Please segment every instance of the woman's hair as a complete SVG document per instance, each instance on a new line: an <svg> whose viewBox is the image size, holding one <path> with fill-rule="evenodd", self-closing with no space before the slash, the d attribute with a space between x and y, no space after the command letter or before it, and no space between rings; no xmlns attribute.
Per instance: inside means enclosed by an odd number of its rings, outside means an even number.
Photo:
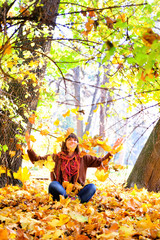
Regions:
<svg viewBox="0 0 160 240"><path fill-rule="evenodd" d="M70 138L74 138L79 144L78 136L77 138L76 134L72 133L65 139L65 142L62 142L62 144L61 151L67 154L68 154L68 150L66 146L66 141ZM75 153L79 154L80 151L79 146L78 144L75 150Z"/></svg>

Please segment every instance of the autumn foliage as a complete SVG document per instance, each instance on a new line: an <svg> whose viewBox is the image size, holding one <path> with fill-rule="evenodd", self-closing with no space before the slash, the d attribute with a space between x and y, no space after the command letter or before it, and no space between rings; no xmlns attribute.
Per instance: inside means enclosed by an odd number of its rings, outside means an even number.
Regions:
<svg viewBox="0 0 160 240"><path fill-rule="evenodd" d="M33 179L26 182L22 188L15 186L10 186L0 189L0 206L1 210L0 215L0 239L3 240L16 239L20 240L39 239L64 239L69 240L110 239L124 240L135 239L160 239L160 234L159 211L160 197L159 193L150 193L143 189L126 189L121 185L115 185L108 179L103 185L96 181L97 191L94 197L87 203L81 204L78 199L75 200L61 198L59 202L53 202L51 196L48 195L48 181L38 181ZM73 186L68 186L70 191Z"/></svg>

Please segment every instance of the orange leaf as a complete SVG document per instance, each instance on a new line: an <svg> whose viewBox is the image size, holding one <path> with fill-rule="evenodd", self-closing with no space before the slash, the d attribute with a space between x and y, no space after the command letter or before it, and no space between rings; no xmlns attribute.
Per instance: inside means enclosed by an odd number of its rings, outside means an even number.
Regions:
<svg viewBox="0 0 160 240"><path fill-rule="evenodd" d="M114 150L122 144L124 139L121 137L119 138L118 138L114 144L112 149Z"/></svg>
<svg viewBox="0 0 160 240"><path fill-rule="evenodd" d="M15 157L16 152L17 151L9 151L9 152L11 159L14 155Z"/></svg>
<svg viewBox="0 0 160 240"><path fill-rule="evenodd" d="M96 16L94 11L92 10L94 9L88 8L87 9L90 17L92 17Z"/></svg>
<svg viewBox="0 0 160 240"><path fill-rule="evenodd" d="M49 133L50 132L46 129L42 130L40 132L41 135L48 135Z"/></svg>
<svg viewBox="0 0 160 240"><path fill-rule="evenodd" d="M86 22L85 26L87 30L87 31L91 31L94 25L94 20L90 19L89 19L87 23Z"/></svg>
<svg viewBox="0 0 160 240"><path fill-rule="evenodd" d="M30 13L27 8L26 8L22 6L20 6L20 12L23 16L27 16L26 17L30 15Z"/></svg>
<svg viewBox="0 0 160 240"><path fill-rule="evenodd" d="M10 43L6 43L4 47L4 54L8 54L8 56L11 52L12 48Z"/></svg>
<svg viewBox="0 0 160 240"><path fill-rule="evenodd" d="M108 28L113 29L113 24L116 23L116 20L114 20L108 17L104 18L106 19L106 23L108 27Z"/></svg>
<svg viewBox="0 0 160 240"><path fill-rule="evenodd" d="M126 17L124 13L122 14L121 14L116 18L119 19L123 22L125 22Z"/></svg>
<svg viewBox="0 0 160 240"><path fill-rule="evenodd" d="M89 240L90 238L88 236L84 235L77 235L75 239L76 240Z"/></svg>
<svg viewBox="0 0 160 240"><path fill-rule="evenodd" d="M35 116L36 118L35 114L33 114L28 118L30 119L28 119L31 124L34 124L35 122Z"/></svg>
<svg viewBox="0 0 160 240"><path fill-rule="evenodd" d="M62 114L64 118L65 117L71 116L70 115L70 110L69 110L64 114Z"/></svg>
<svg viewBox="0 0 160 240"><path fill-rule="evenodd" d="M22 148L21 144L16 144L16 149L18 150L22 150Z"/></svg>
<svg viewBox="0 0 160 240"><path fill-rule="evenodd" d="M8 240L8 232L6 228L4 229L0 229L0 239L3 240Z"/></svg>

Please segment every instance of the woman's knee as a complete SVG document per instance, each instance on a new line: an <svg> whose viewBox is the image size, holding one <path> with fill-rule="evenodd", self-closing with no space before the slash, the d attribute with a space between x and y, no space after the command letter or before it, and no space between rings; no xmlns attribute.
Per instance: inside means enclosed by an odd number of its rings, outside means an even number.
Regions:
<svg viewBox="0 0 160 240"><path fill-rule="evenodd" d="M49 188L49 193L50 193L58 188L61 184L57 181L52 181L49 185L48 190Z"/></svg>
<svg viewBox="0 0 160 240"><path fill-rule="evenodd" d="M90 192L91 190L94 194L96 192L96 188L95 184L91 183L92 184L88 184L89 186Z"/></svg>

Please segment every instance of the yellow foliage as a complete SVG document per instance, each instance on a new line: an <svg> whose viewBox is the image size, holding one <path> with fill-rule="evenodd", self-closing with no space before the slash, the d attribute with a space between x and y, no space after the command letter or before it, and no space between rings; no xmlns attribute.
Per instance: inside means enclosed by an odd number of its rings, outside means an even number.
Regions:
<svg viewBox="0 0 160 240"><path fill-rule="evenodd" d="M82 121L84 118L82 115L79 115L78 118L78 120Z"/></svg>
<svg viewBox="0 0 160 240"><path fill-rule="evenodd" d="M49 134L49 131L46 129L43 130L42 131L41 129L40 134L44 136Z"/></svg>
<svg viewBox="0 0 160 240"><path fill-rule="evenodd" d="M18 172L13 173L14 177L15 178L20 180L20 182L21 180L23 184L30 178L30 174L27 167L22 168L20 167L18 171Z"/></svg>
<svg viewBox="0 0 160 240"><path fill-rule="evenodd" d="M104 169L99 170L98 168L95 173L95 175L99 181L103 182L108 178L109 174L108 170L106 173Z"/></svg>
<svg viewBox="0 0 160 240"><path fill-rule="evenodd" d="M78 111L79 111L79 107L73 109L71 109L71 112L77 115L79 114Z"/></svg>
<svg viewBox="0 0 160 240"><path fill-rule="evenodd" d="M16 152L17 151L9 151L9 154L11 158L15 156Z"/></svg>
<svg viewBox="0 0 160 240"><path fill-rule="evenodd" d="M55 122L54 120L54 125L57 126L58 126L60 122L58 118Z"/></svg>

